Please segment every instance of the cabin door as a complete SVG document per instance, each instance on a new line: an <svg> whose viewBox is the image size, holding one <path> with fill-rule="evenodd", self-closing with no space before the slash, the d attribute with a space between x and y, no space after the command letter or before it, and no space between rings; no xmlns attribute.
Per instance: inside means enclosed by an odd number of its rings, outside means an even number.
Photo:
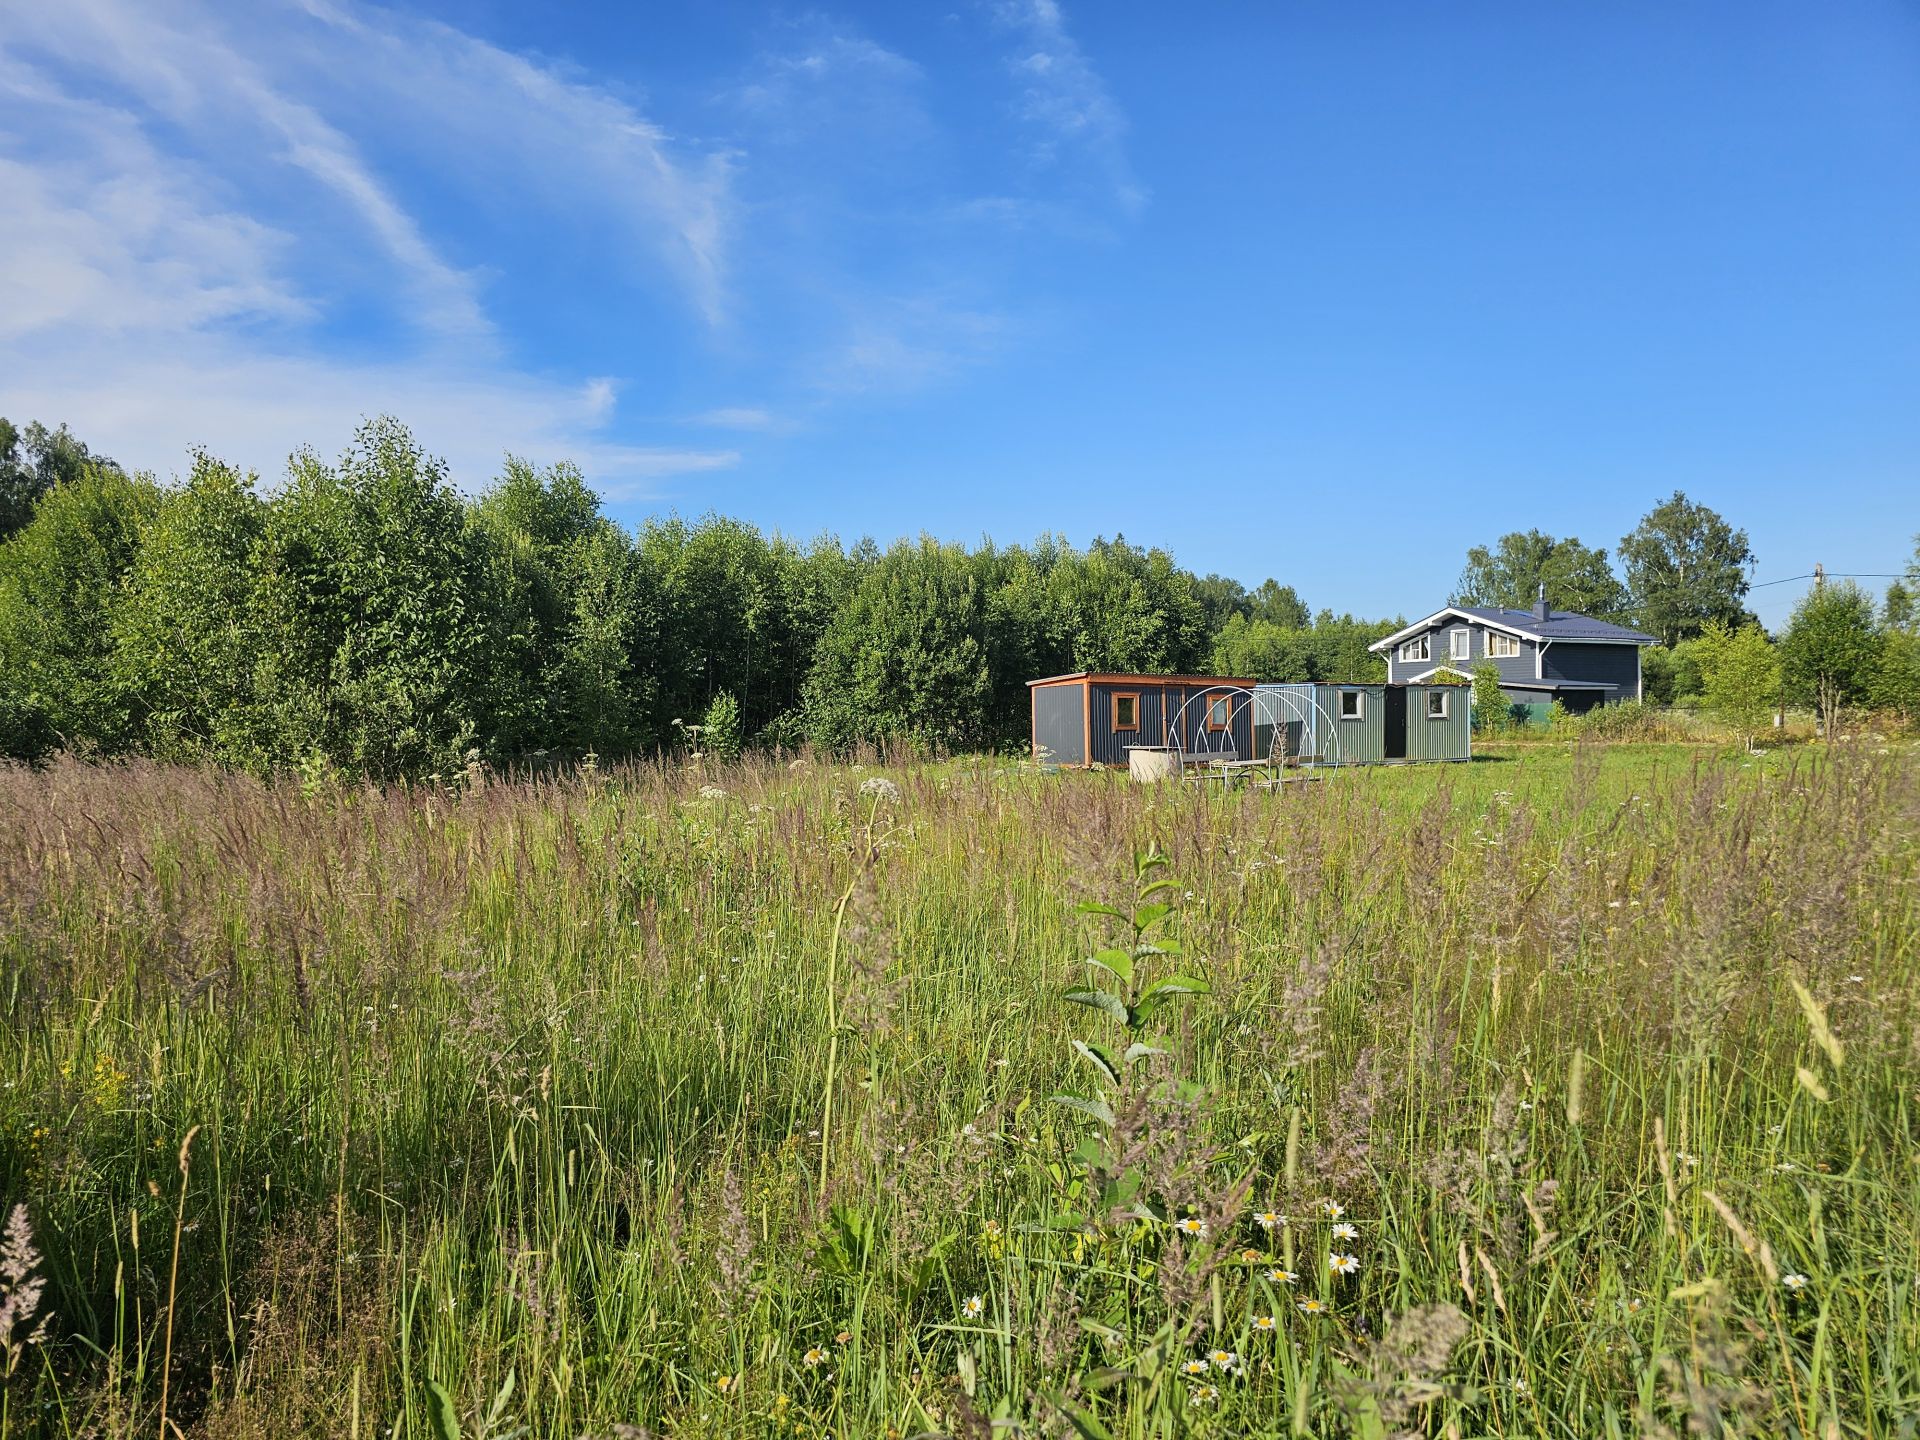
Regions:
<svg viewBox="0 0 1920 1440"><path fill-rule="evenodd" d="M1385 688L1383 752L1385 759L1405 759L1407 754L1407 691L1403 688L1390 686Z"/></svg>

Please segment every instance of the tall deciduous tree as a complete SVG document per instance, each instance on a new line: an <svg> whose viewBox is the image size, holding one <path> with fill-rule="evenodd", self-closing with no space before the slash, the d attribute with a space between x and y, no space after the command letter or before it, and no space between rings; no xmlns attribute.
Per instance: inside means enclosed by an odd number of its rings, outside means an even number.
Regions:
<svg viewBox="0 0 1920 1440"><path fill-rule="evenodd" d="M899 738L956 749L979 744L985 732L989 694L987 608L964 550L925 538L895 545L868 572L821 639L819 654L808 688L808 707L815 739L834 747L858 740L879 742Z"/></svg>
<svg viewBox="0 0 1920 1440"><path fill-rule="evenodd" d="M51 430L39 422L28 422L23 431L0 416L0 541L22 529L30 520L38 501L57 485L79 480L88 468L118 469L111 459L93 453L63 425Z"/></svg>
<svg viewBox="0 0 1920 1440"><path fill-rule="evenodd" d="M269 714L277 758L288 762L314 753L375 774L407 774L454 767L481 736L479 721L486 711L484 598L487 594L479 545L441 463L425 455L404 427L385 417L363 426L337 467L329 468L309 453L295 458L287 490L275 500L261 543L262 700Z"/></svg>
<svg viewBox="0 0 1920 1440"><path fill-rule="evenodd" d="M255 491L256 478L199 451L185 484L168 492L147 526L111 623L114 663L130 697L145 749L177 759L254 760L260 752L254 676L261 656L254 608L255 556L268 508Z"/></svg>
<svg viewBox="0 0 1920 1440"><path fill-rule="evenodd" d="M1780 693L1781 669L1775 648L1757 624L1748 623L1735 631L1719 620L1709 621L1697 644L1705 699L1709 710L1740 735L1750 750L1754 734L1765 724Z"/></svg>
<svg viewBox="0 0 1920 1440"><path fill-rule="evenodd" d="M555 733L560 719L555 707L562 688L559 672L565 661L565 634L572 615L572 557L576 547L600 524L599 502L576 467L565 461L543 472L521 458L508 456L502 476L469 512L481 558L484 595L478 621L487 634L481 660L486 672L484 730L495 753L513 754L561 747Z"/></svg>
<svg viewBox="0 0 1920 1440"><path fill-rule="evenodd" d="M1311 612L1293 586L1280 584L1272 578L1268 578L1248 596L1247 611L1249 620L1262 621L1287 629L1304 629L1310 624Z"/></svg>
<svg viewBox="0 0 1920 1440"><path fill-rule="evenodd" d="M160 488L146 477L130 477L113 468L89 465L76 478L56 485L40 499L30 523L0 547L0 721L9 730L3 741L9 753L30 755L56 743L114 753L133 741L129 695L112 662L111 622L148 521L160 504Z"/></svg>
<svg viewBox="0 0 1920 1440"><path fill-rule="evenodd" d="M1911 722L1920 717L1920 536L1915 537L1915 550L1902 577L1889 584L1882 608L1882 650L1870 702Z"/></svg>
<svg viewBox="0 0 1920 1440"><path fill-rule="evenodd" d="M1537 530L1505 534L1491 547L1472 547L1450 603L1527 610L1534 605L1540 586L1544 585L1549 606L1605 619L1622 619L1627 609L1627 593L1612 569L1605 548L1588 547L1574 537L1558 538Z"/></svg>
<svg viewBox="0 0 1920 1440"><path fill-rule="evenodd" d="M1690 500L1679 490L1648 513L1633 532L1621 539L1619 551L1625 570L1633 613L1642 627L1666 645L1698 635L1711 620L1735 628L1749 619L1743 603L1749 588L1747 571L1753 559L1745 531L1735 529L1714 510Z"/></svg>
<svg viewBox="0 0 1920 1440"><path fill-rule="evenodd" d="M1853 581L1816 585L1797 606L1779 645L1782 673L1790 693L1817 706L1828 737L1834 736L1842 708L1865 700L1871 693L1882 648L1872 598Z"/></svg>

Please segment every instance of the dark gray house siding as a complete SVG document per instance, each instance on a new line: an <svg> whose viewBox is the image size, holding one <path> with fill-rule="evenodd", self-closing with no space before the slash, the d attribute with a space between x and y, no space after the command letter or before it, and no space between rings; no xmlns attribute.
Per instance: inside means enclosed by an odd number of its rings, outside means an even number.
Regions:
<svg viewBox="0 0 1920 1440"><path fill-rule="evenodd" d="M1387 650L1389 682L1406 683L1425 676L1437 667L1453 667L1469 674L1480 664L1492 663L1505 683L1535 680L1536 642L1519 639L1520 654L1513 656L1493 656L1488 653L1488 626L1450 620L1429 626L1426 632L1430 656L1428 660L1403 661L1399 658L1406 637ZM1465 658L1453 658L1449 636L1456 630L1465 630L1468 638L1468 652Z"/></svg>
<svg viewBox="0 0 1920 1440"><path fill-rule="evenodd" d="M1608 684L1614 688L1608 699L1632 698L1637 692L1639 681L1639 652L1636 646L1593 643L1554 642L1547 645L1542 655L1543 679Z"/></svg>

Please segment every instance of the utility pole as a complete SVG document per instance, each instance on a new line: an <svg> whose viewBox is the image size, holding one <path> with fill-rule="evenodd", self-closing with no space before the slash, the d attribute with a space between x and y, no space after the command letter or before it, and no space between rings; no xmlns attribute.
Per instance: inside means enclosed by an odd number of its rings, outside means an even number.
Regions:
<svg viewBox="0 0 1920 1440"><path fill-rule="evenodd" d="M1816 562L1814 567L1813 576L1816 590L1823 588L1826 576L1823 562Z"/></svg>

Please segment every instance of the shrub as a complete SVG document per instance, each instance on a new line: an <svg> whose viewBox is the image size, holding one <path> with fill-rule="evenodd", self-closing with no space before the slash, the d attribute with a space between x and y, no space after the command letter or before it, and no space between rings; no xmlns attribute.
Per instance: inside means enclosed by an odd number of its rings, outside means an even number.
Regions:
<svg viewBox="0 0 1920 1440"><path fill-rule="evenodd" d="M713 697L705 710L702 723L702 748L708 754L727 763L738 761L742 750L741 717L739 704L731 694L723 691Z"/></svg>

